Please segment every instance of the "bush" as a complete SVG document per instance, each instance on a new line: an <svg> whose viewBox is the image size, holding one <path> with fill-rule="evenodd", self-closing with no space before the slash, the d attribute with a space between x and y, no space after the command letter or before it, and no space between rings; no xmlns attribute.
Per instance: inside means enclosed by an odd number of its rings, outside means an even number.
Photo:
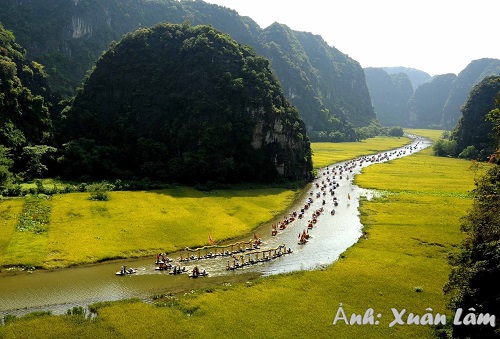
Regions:
<svg viewBox="0 0 500 339"><path fill-rule="evenodd" d="M471 145L467 147L458 155L459 158L468 159L477 159L479 153L476 148L472 145Z"/></svg>
<svg viewBox="0 0 500 339"><path fill-rule="evenodd" d="M109 191L113 190L115 186L105 181L102 181L104 182L91 184L86 186L86 190L91 193L90 194L90 200L105 201L109 200Z"/></svg>
<svg viewBox="0 0 500 339"><path fill-rule="evenodd" d="M457 142L454 140L448 140L440 139L434 144L433 148L435 156L453 156L456 154Z"/></svg>

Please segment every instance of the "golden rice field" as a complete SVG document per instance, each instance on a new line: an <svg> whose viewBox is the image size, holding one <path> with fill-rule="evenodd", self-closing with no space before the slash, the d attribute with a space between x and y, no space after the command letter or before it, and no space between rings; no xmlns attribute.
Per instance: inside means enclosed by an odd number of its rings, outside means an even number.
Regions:
<svg viewBox="0 0 500 339"><path fill-rule="evenodd" d="M316 169L330 165L337 162L352 159L364 155L375 154L381 151L400 147L406 145L411 141L405 137L398 138L396 137L376 137L357 142L333 143L325 142L311 143L311 148L313 152L313 164Z"/></svg>
<svg viewBox="0 0 500 339"><path fill-rule="evenodd" d="M16 217L22 207L22 200L6 200L0 203L0 213L10 216L4 222L0 231L0 266L22 265L48 268L65 267L78 264L98 262L106 259L151 256L160 252L172 252L186 247L208 244L208 234L217 242L246 234L260 225L272 219L293 202L298 192L277 188L238 190L227 190L204 192L184 187L170 190L143 192L110 192L110 201L89 201L89 193L75 193L55 195L50 202L51 208L49 228L47 234L39 234L15 231Z"/></svg>
<svg viewBox="0 0 500 339"><path fill-rule="evenodd" d="M432 328L427 325L389 325L393 319L391 308L423 315L429 307L434 314L445 312L445 298L441 292L449 271L446 257L449 252L454 250L463 237L459 229L460 217L465 214L472 201L466 193L474 187L473 177L480 174L469 170L469 161L434 157L429 150L387 163L370 166L356 179L359 185L384 190L384 195L375 201L362 201L361 216L367 236L345 252L341 259L325 269L267 277L244 283L219 285L209 289L189 292L184 295L160 298L154 304L135 300L98 305L98 316L93 321L77 316L34 316L11 322L0 328L0 338L41 338L155 338L167 336L173 338L215 338L226 337L259 338L422 338L432 337ZM334 321L341 302L349 320L352 312L363 315L371 307L374 311L373 324L348 325L342 320L334 325ZM207 233L199 232L203 240ZM293 193L285 199L292 199ZM189 229L195 234L197 230Z"/></svg>
<svg viewBox="0 0 500 339"><path fill-rule="evenodd" d="M425 137L430 139L434 141L437 141L442 135L444 131L445 130L441 130L421 129L404 129L405 132L408 133Z"/></svg>

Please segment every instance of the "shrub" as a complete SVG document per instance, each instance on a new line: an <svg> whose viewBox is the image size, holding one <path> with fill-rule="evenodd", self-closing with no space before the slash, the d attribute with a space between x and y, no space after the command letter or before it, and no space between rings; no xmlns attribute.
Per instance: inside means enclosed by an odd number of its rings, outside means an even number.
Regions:
<svg viewBox="0 0 500 339"><path fill-rule="evenodd" d="M111 184L104 181L102 181L104 182L91 184L86 186L86 190L91 193L90 194L90 200L106 201L109 200L109 191L113 190L115 186Z"/></svg>

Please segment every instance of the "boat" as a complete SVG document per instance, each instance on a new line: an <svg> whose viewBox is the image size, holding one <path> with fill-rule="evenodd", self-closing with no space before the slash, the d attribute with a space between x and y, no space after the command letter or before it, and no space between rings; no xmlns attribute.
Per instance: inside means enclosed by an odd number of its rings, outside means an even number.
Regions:
<svg viewBox="0 0 500 339"><path fill-rule="evenodd" d="M180 266L174 266L174 267L169 273L169 274L174 275L181 274L185 272L186 272L186 268L184 267L181 268Z"/></svg>
<svg viewBox="0 0 500 339"><path fill-rule="evenodd" d="M120 271L117 271L115 274L119 276L121 276L133 274L137 273L137 270L132 268L128 268L128 270L125 265L120 268Z"/></svg>
<svg viewBox="0 0 500 339"><path fill-rule="evenodd" d="M196 266L189 275L189 277L194 278L203 277L208 276L208 274L205 269L201 270Z"/></svg>
<svg viewBox="0 0 500 339"><path fill-rule="evenodd" d="M306 244L308 240L307 241L308 237L308 234L304 231L303 230L302 234L299 235L299 239L298 244L301 245Z"/></svg>
<svg viewBox="0 0 500 339"><path fill-rule="evenodd" d="M174 266L170 263L166 263L162 262L164 263L159 263L157 267L156 266L155 270L168 270L172 268Z"/></svg>

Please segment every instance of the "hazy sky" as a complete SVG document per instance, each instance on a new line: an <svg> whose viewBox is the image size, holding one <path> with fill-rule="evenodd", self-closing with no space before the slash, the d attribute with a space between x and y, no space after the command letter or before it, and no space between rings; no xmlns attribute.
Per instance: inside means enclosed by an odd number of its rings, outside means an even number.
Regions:
<svg viewBox="0 0 500 339"><path fill-rule="evenodd" d="M357 61L364 67L404 66L419 69L432 75L451 73L459 74L472 60L488 57L500 59L500 25L498 17L500 10L500 0L420 0L416 1L400 0L204 0L216 4L236 10L240 15L251 17L262 29L275 22L285 24L294 30L310 32L322 36L328 43Z"/></svg>

